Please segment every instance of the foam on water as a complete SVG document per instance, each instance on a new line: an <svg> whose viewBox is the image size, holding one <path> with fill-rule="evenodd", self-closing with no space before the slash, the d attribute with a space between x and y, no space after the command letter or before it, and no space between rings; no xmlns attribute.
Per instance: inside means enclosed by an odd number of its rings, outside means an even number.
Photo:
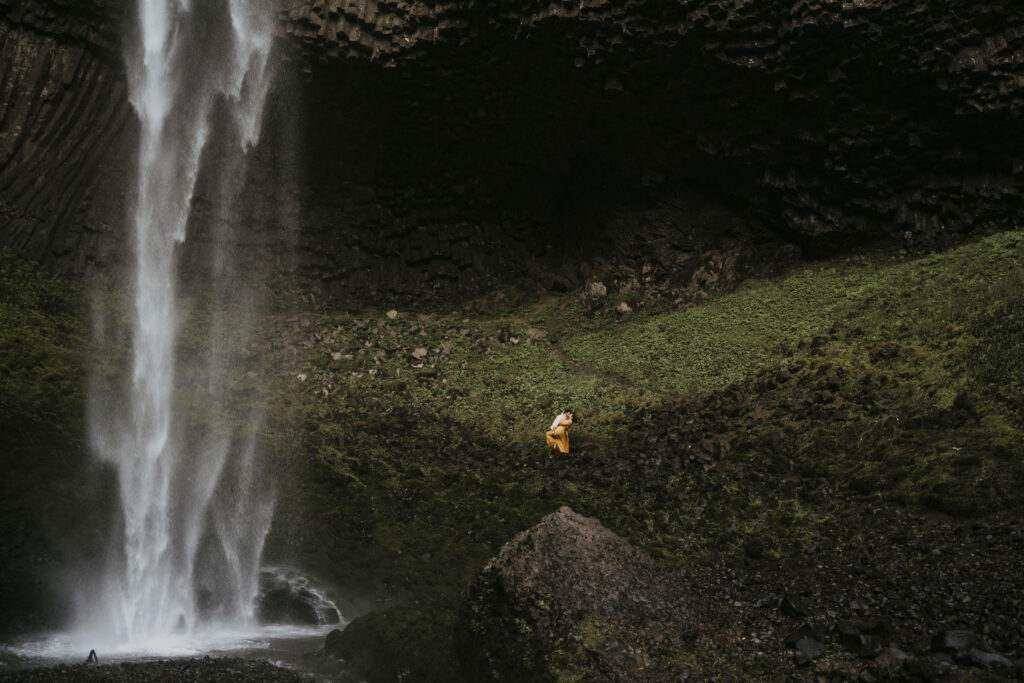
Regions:
<svg viewBox="0 0 1024 683"><path fill-rule="evenodd" d="M0 646L0 661L12 661L21 666L43 666L61 664L75 664L83 662L90 650L96 650L102 664L126 661L145 661L173 658L184 658L209 655L235 656L261 654L290 642L301 644L307 652L321 647L324 636L331 630L344 627L344 621L340 624L311 627L279 625L242 629L228 625L204 625L187 634L168 634L124 641L101 634L74 633L54 633L37 635Z"/></svg>

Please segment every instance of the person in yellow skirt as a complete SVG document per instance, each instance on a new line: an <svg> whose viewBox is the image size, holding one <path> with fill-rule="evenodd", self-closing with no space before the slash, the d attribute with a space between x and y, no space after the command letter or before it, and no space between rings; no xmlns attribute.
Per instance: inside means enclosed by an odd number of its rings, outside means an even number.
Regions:
<svg viewBox="0 0 1024 683"><path fill-rule="evenodd" d="M546 432L546 441L549 452L549 457L553 457L557 453L569 453L569 445L568 430L573 424L574 416L571 410L565 410L556 417L553 422L549 431Z"/></svg>

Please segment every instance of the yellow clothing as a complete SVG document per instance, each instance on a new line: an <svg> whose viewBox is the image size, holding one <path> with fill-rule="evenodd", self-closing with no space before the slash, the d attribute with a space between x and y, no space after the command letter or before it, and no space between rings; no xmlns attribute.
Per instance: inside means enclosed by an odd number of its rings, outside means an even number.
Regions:
<svg viewBox="0 0 1024 683"><path fill-rule="evenodd" d="M546 440L549 451L553 454L554 452L565 453L569 453L569 447L568 430L573 424L572 420L567 418L559 421L555 429L546 432Z"/></svg>

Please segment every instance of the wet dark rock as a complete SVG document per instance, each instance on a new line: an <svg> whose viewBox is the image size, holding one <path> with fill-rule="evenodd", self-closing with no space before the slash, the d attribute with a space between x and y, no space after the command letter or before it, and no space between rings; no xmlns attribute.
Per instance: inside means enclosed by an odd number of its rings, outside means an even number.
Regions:
<svg viewBox="0 0 1024 683"><path fill-rule="evenodd" d="M826 623L822 621L813 619L804 622L797 630L787 634L784 639L785 644L791 648L795 648L797 643L805 637L809 637L820 642L827 643L831 641L830 629Z"/></svg>
<svg viewBox="0 0 1024 683"><path fill-rule="evenodd" d="M975 647L977 640L977 636L972 632L965 630L949 630L936 634L931 641L931 649L938 652L955 653L965 651Z"/></svg>
<svg viewBox="0 0 1024 683"><path fill-rule="evenodd" d="M308 578L296 572L282 569L269 569L261 572L260 581L260 592L256 601L256 614L261 623L268 624L324 625L340 623L340 614L336 606L324 592L311 584Z"/></svg>
<svg viewBox="0 0 1024 683"><path fill-rule="evenodd" d="M324 645L324 652L328 655L337 658L343 658L343 641L341 629L333 629L327 634Z"/></svg>
<svg viewBox="0 0 1024 683"><path fill-rule="evenodd" d="M813 660L824 654L827 648L825 644L809 636L805 636L796 643L794 657L797 664L801 666L807 665Z"/></svg>
<svg viewBox="0 0 1024 683"><path fill-rule="evenodd" d="M970 662L978 666L989 669L1010 669L1014 667L1014 663L1006 657L1000 654L982 651L976 648L971 648L968 654L968 658Z"/></svg>
<svg viewBox="0 0 1024 683"><path fill-rule="evenodd" d="M284 624L315 625L319 624L317 612L311 601L312 596L307 593L296 593L287 588L275 588L267 591L261 596L257 612L261 623L270 624Z"/></svg>
<svg viewBox="0 0 1024 683"><path fill-rule="evenodd" d="M785 614L792 616L807 616L811 614L813 610L810 602L805 596L790 593L786 595L780 600L779 609Z"/></svg>
<svg viewBox="0 0 1024 683"><path fill-rule="evenodd" d="M907 673L925 680L932 680L940 678L948 672L951 668L952 664L949 660L933 656L925 656L917 658L909 658L905 660L904 669Z"/></svg>
<svg viewBox="0 0 1024 683"><path fill-rule="evenodd" d="M866 658L873 658L881 651L883 644L880 638L876 636L868 634L852 633L841 633L839 639L839 644L847 651L859 657Z"/></svg>
<svg viewBox="0 0 1024 683"><path fill-rule="evenodd" d="M898 648L893 646L889 646L874 658L873 665L874 669L882 674L892 674L904 668L909 658L907 654Z"/></svg>
<svg viewBox="0 0 1024 683"><path fill-rule="evenodd" d="M342 629L335 629L328 634L324 643L323 654L335 660L341 660L345 671L368 683L396 683L403 680L426 681L453 681L454 663L444 658L450 650L450 631L448 624L439 622L436 614L430 614L412 606L401 606L369 613L354 620Z"/></svg>

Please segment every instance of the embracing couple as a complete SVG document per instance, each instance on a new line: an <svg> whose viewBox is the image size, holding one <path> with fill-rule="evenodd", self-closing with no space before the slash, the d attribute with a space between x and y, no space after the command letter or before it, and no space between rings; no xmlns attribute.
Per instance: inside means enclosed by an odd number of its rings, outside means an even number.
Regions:
<svg viewBox="0 0 1024 683"><path fill-rule="evenodd" d="M569 448L568 429L573 425L574 415L572 411L567 409L555 417L550 429L546 434L546 440L549 453L549 457L553 457L557 453L569 453Z"/></svg>

